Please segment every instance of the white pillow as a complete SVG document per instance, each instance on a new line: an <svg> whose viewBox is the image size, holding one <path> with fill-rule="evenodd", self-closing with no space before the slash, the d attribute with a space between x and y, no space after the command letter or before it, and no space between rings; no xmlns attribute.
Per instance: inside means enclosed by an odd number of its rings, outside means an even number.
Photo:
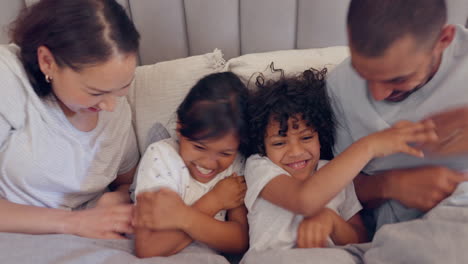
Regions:
<svg viewBox="0 0 468 264"><path fill-rule="evenodd" d="M321 69L325 67L330 71L347 57L349 56L349 50L347 46L332 47L316 49L290 50L275 51L271 52L249 54L230 59L226 64L224 71L231 71L239 76L243 82L251 89L255 84L256 77L260 72L267 78L277 78L280 74L270 72L270 65L273 61L275 69L283 69L286 75L295 75L304 71L312 67L317 69Z"/></svg>
<svg viewBox="0 0 468 264"><path fill-rule="evenodd" d="M215 50L211 53L158 63L151 65L140 66L136 68L135 78L127 97L132 109L134 124L140 152L144 153L148 140L151 128L158 122L164 125L170 131L174 129L176 121L175 116L175 112L178 106L191 88L199 79L209 74L222 71L225 63L223 56L220 50Z"/></svg>

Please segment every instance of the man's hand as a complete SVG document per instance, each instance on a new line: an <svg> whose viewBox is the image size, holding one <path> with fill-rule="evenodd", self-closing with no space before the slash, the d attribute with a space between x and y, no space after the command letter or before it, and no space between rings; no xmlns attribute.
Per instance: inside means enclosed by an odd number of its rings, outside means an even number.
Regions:
<svg viewBox="0 0 468 264"><path fill-rule="evenodd" d="M433 121L436 127L436 132L438 136L439 140L422 145L423 149L430 155L449 156L458 155L463 153L468 154L468 106L463 106L446 111L437 113L426 118Z"/></svg>
<svg viewBox="0 0 468 264"><path fill-rule="evenodd" d="M444 199L452 194L460 182L467 181L468 177L464 174L442 167L422 167L418 168L395 170L383 173L382 176L387 177L387 182L388 186L386 186L387 198L398 200L407 207L416 208L424 212L425 212L431 209Z"/></svg>

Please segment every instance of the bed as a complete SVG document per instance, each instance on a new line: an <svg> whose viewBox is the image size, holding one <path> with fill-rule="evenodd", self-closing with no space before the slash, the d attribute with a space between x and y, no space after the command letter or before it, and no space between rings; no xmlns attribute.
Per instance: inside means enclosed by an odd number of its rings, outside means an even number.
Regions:
<svg viewBox="0 0 468 264"><path fill-rule="evenodd" d="M160 123L170 130L173 124L174 110L191 86L201 77L210 73L228 70L238 74L249 86L252 74L260 72L269 75L268 66L271 62L291 75L311 67L326 67L330 70L348 56L345 26L345 16L349 0L144 0L120 0L136 25L142 36L139 53L140 65L128 96L133 112L134 126L137 136L140 151L143 152L148 144L155 140L155 124ZM360 263L364 255L370 263L413 263L412 258L428 253L425 247L436 246L428 236L437 235L454 250L467 245L451 245L450 237L459 236L468 237L468 212L454 213L448 206L429 216L436 221L426 222L416 228L414 223L408 223L404 230L396 230L391 227L377 236L373 243L343 248L328 249L324 251L295 251L286 256L278 252L265 256L252 257L249 263L281 262L295 258L298 262L313 258L319 263ZM225 263L230 263L223 257L204 253L189 247L176 257L139 259L133 255L133 245L131 240L97 240L65 235L33 235L0 233L0 263ZM0 43L8 43L7 26L14 18L20 9L35 2L36 0L0 1ZM468 16L468 0L448 0L449 22L466 25ZM461 263L451 257L451 252L435 252L430 263ZM410 254L396 258L405 247L414 247ZM423 236L410 237L416 231L434 230ZM240 256L228 258L233 263L239 260Z"/></svg>

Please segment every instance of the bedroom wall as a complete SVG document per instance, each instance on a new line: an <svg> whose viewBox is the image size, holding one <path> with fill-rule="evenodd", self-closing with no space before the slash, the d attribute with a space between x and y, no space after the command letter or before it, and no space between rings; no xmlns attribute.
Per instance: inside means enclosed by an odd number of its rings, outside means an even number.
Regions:
<svg viewBox="0 0 468 264"><path fill-rule="evenodd" d="M345 22L346 11L350 0L193 0L117 0L126 7L142 36L140 55L142 64L149 64L161 61L185 57L209 52L216 48L220 48L227 59L243 54L250 53L277 50L326 47L336 45L346 45ZM38 0L9 0L0 2L0 43L8 43L7 26L14 18L21 8ZM447 0L450 23L466 24L468 16L468 0Z"/></svg>

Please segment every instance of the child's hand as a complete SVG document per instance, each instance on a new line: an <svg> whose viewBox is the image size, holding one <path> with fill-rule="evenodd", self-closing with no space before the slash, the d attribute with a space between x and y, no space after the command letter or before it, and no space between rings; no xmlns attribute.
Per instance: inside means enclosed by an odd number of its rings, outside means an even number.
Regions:
<svg viewBox="0 0 468 264"><path fill-rule="evenodd" d="M422 151L414 146L429 142L435 142L438 138L435 129L434 123L430 120L420 122L400 121L391 127L385 130L371 134L363 138L361 142L367 142L367 145L370 149L373 157L383 157L400 152L419 157L423 157L424 155ZM416 145L409 145L414 142Z"/></svg>
<svg viewBox="0 0 468 264"><path fill-rule="evenodd" d="M177 229L181 227L185 218L184 214L187 208L187 207L179 195L170 189L163 188L155 192L146 192L142 193L137 196L137 202L135 210L134 218L132 222L134 226L156 230Z"/></svg>
<svg viewBox="0 0 468 264"><path fill-rule="evenodd" d="M298 228L297 233L297 239L296 243L298 248L308 248L327 247L327 240L333 232L334 220L336 213L330 209L324 207L320 212L313 216L303 219Z"/></svg>
<svg viewBox="0 0 468 264"><path fill-rule="evenodd" d="M238 176L234 172L232 175L218 182L211 191L217 198L217 199L220 204L222 210L229 210L238 207L244 203L244 199L247 188L244 177L242 176Z"/></svg>

